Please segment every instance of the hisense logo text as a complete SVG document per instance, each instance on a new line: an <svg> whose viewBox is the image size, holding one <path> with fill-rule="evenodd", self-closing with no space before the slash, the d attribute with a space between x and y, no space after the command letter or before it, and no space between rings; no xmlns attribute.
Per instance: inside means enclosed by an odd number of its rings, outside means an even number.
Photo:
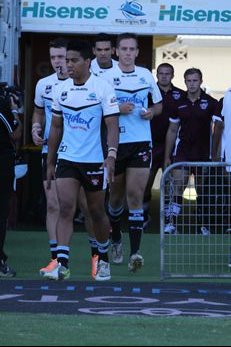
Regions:
<svg viewBox="0 0 231 347"><path fill-rule="evenodd" d="M165 5L161 5L160 7L159 20L162 21L166 20L175 21L192 21L194 20L200 22L230 22L231 20L231 10L225 10L221 11L217 10L206 10L202 9L196 10L195 11L191 9L183 9L183 6L179 6L173 5L168 9L167 10Z"/></svg>
<svg viewBox="0 0 231 347"><path fill-rule="evenodd" d="M61 18L76 18L80 19L82 18L89 19L93 18L102 19L106 18L108 16L108 12L107 8L103 7L94 8L92 7L72 7L63 6L59 7L51 6L46 6L46 2L33 2L33 6L28 6L28 2L23 2L22 7L22 17L52 18L56 17Z"/></svg>

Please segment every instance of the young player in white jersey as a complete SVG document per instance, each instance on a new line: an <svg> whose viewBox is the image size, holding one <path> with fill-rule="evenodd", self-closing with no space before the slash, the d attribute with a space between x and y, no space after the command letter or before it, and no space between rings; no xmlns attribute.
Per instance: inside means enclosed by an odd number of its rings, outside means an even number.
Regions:
<svg viewBox="0 0 231 347"><path fill-rule="evenodd" d="M90 66L91 48L88 42L83 40L74 40L68 43L66 61L70 79L57 87L53 96L54 100L52 108L52 124L48 143L49 147L47 167L48 190L52 179L56 178L57 191L60 198L60 213L57 227L58 243L57 252L58 264L55 270L59 279L66 279L70 277L69 263L69 247L73 229L73 219L79 195L80 187L83 186L86 194L88 206L92 217L93 227L97 242L99 257L97 272L95 279L101 281L109 280L111 276L108 256L109 234L109 221L105 211L104 205L106 182L106 177L110 184L114 179L114 170L118 140L118 121L119 109L114 90L109 83L90 73ZM107 131L108 157L104 160L100 133L101 122L104 117ZM55 158L58 147L59 149L57 167L55 171Z"/></svg>
<svg viewBox="0 0 231 347"><path fill-rule="evenodd" d="M111 38L109 34L103 33L99 33L96 37L94 41L93 49L93 53L96 57L91 61L91 65L90 68L92 73L99 76L109 69L110 69L114 67L119 63L115 60L111 58L114 53L115 49Z"/></svg>
<svg viewBox="0 0 231 347"><path fill-rule="evenodd" d="M56 229L59 213L59 205L55 181L52 181L51 185L51 189L47 190L46 164L48 149L48 141L52 116L52 97L53 89L59 84L64 82L69 77L66 66L66 52L67 40L64 38L57 38L49 43L50 62L55 72L48 76L39 80L36 85L34 103L34 110L32 120L32 138L35 145L42 146L42 173L43 185L45 193L47 209L46 210L46 224L49 240L49 244L51 255L51 260L48 265L40 269L40 274L44 277L49 277L50 272L57 266L57 240Z"/></svg>
<svg viewBox="0 0 231 347"><path fill-rule="evenodd" d="M129 225L130 251L128 269L134 272L144 264L144 260L142 256L139 252L144 219L143 210L143 196L148 179L150 170L151 158L151 140L150 121L152 117L161 113L162 109L161 96L160 91L151 73L148 69L134 65L139 52L137 39L136 35L129 33L124 33L117 36L116 53L119 59L118 66L104 73L103 78L107 79L114 86L120 109L119 126L120 135L119 140L119 146L115 172L115 179L113 183L110 187L110 191L108 211L110 218L112 229L112 258L113 262L118 264L123 261L121 229L120 221L124 208L124 201L126 201L129 211L128 223ZM152 97L153 106L148 109L148 94L151 93Z"/></svg>
<svg viewBox="0 0 231 347"><path fill-rule="evenodd" d="M39 80L36 86L34 104L35 102L32 124L32 137L35 144L42 146L42 160L43 182L47 203L46 225L48 233L51 256L51 260L47 266L40 269L40 275L45 278L50 279L55 279L53 276L53 270L57 265L57 242L56 227L59 211L59 206L55 184L52 181L52 186L49 192L46 188L46 164L48 148L48 143L47 145L50 130L52 115L52 94L55 87L64 81L69 77L66 67L66 50L67 40L63 38L57 38L49 44L50 57L52 66L55 71L53 74ZM92 228L92 221L88 209L86 199L83 188L80 191L79 207L84 216L84 221L85 227L88 233L88 237L92 255L92 264L91 273L93 278L95 277L96 273L98 257L98 252L95 237Z"/></svg>

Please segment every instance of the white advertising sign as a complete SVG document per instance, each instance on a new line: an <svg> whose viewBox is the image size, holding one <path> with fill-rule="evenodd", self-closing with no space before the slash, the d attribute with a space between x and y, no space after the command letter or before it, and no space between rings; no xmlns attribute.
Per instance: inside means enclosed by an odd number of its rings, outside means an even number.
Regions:
<svg viewBox="0 0 231 347"><path fill-rule="evenodd" d="M21 1L21 19L22 31L27 32L83 33L87 33L91 34L95 33L104 32L116 34L123 32L134 32L138 34L148 35L159 34L178 34L231 35L231 0L209 1L203 0L199 1L191 0L139 0L135 1L117 0L55 0L33 1Z"/></svg>

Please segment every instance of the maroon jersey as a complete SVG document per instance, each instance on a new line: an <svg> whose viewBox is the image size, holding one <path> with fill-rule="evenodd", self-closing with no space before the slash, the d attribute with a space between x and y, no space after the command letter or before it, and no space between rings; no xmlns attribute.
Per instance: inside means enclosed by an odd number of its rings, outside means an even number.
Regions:
<svg viewBox="0 0 231 347"><path fill-rule="evenodd" d="M175 87L172 83L171 88L168 92L164 92L158 84L162 97L162 101L163 109L161 114L157 116L154 116L150 123L151 127L152 141L153 150L152 151L152 159L153 165L157 165L158 167L162 167L164 162L165 144L165 139L169 124L170 109L172 109L173 105L180 100L185 92L182 89Z"/></svg>
<svg viewBox="0 0 231 347"><path fill-rule="evenodd" d="M159 87L162 97L162 101L163 109L161 114L157 116L154 116L152 120L151 121L151 127L152 139L153 147L157 144L161 142L161 143L165 143L165 139L169 124L169 109L171 109L175 103L181 99L183 94L185 93L184 91L172 85L170 90L167 92L165 92Z"/></svg>
<svg viewBox="0 0 231 347"><path fill-rule="evenodd" d="M174 122L179 121L180 126L178 136L178 143L175 150L175 161L208 161L210 157L210 148L211 126L212 118L218 105L218 101L201 90L201 96L194 102L190 101L187 96L187 92L185 95L175 108L174 112L169 118Z"/></svg>

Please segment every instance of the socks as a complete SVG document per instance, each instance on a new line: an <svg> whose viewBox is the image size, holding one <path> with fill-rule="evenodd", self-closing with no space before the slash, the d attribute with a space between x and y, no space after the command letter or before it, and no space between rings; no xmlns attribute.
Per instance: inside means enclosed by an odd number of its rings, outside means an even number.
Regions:
<svg viewBox="0 0 231 347"><path fill-rule="evenodd" d="M57 241L55 240L49 240L49 244L51 255L51 259L53 260L57 258Z"/></svg>
<svg viewBox="0 0 231 347"><path fill-rule="evenodd" d="M102 243L97 241L98 251L99 257L99 261L102 260L106 262L109 262L108 254L109 242L109 238L108 240Z"/></svg>
<svg viewBox="0 0 231 347"><path fill-rule="evenodd" d="M90 248L91 246L91 254L92 256L97 255L98 255L98 247L96 239L90 236L88 237Z"/></svg>
<svg viewBox="0 0 231 347"><path fill-rule="evenodd" d="M129 216L128 220L129 224L129 229L130 247L130 256L133 254L137 253L139 251L143 229L144 215L143 209L139 209L135 210L129 210Z"/></svg>
<svg viewBox="0 0 231 347"><path fill-rule="evenodd" d="M116 209L111 207L110 203L109 202L108 209L108 213L112 229L112 235L111 233L112 242L117 242L117 243L121 242L121 218L124 211L124 207L122 206Z"/></svg>
<svg viewBox="0 0 231 347"><path fill-rule="evenodd" d="M63 246L58 246L57 249L57 257L58 263L59 263L63 266L67 268L68 268L69 254L70 247L62 245Z"/></svg>

